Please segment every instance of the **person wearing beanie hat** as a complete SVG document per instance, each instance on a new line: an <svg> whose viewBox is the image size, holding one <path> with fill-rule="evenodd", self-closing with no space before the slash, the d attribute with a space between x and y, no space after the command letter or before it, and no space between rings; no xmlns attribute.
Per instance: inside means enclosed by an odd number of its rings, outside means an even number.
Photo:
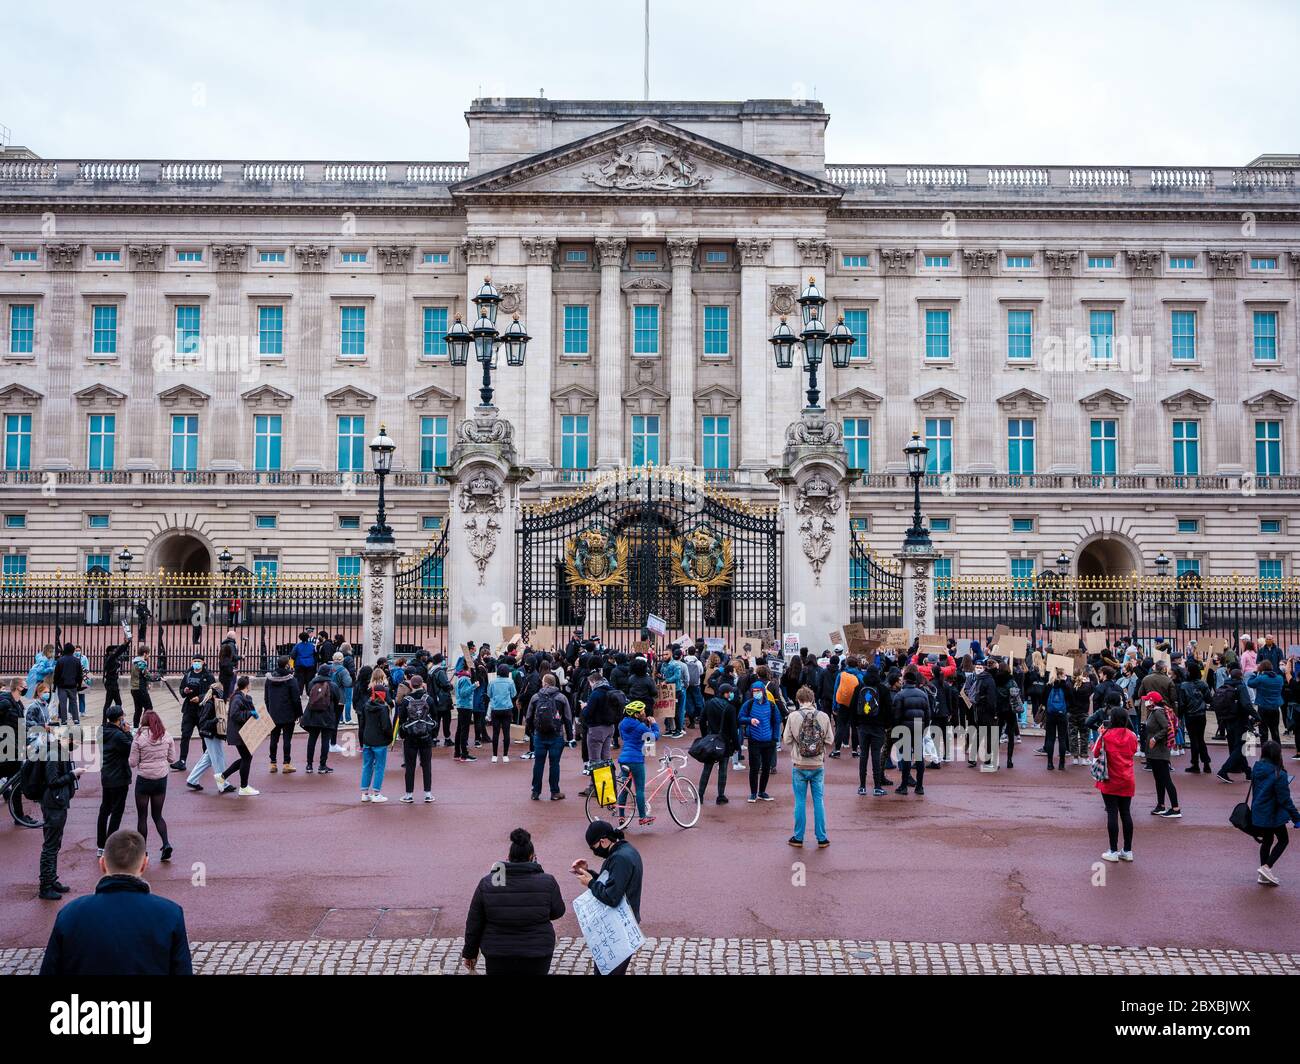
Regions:
<svg viewBox="0 0 1300 1064"><path fill-rule="evenodd" d="M1167 819L1176 819L1182 816L1177 792L1172 779L1170 749L1178 725L1171 706L1158 690L1150 690L1141 696L1140 701L1145 704L1147 711L1144 723L1147 764L1155 779L1157 803L1150 814Z"/></svg>
<svg viewBox="0 0 1300 1064"><path fill-rule="evenodd" d="M612 908L618 908L625 898L636 920L640 923L643 876L643 863L640 853L624 838L624 833L606 821L598 820L588 825L585 835L586 843L594 855L602 859L602 866L598 872L592 873L585 858L574 860L570 870L595 899ZM625 975L631 959L630 957L606 974L613 975Z"/></svg>
<svg viewBox="0 0 1300 1064"><path fill-rule="evenodd" d="M132 733L121 705L113 705L105 712L105 722L101 734L100 776L102 792L96 828L98 856L102 855L108 836L119 830L132 777L129 761L132 744ZM16 811L22 813L20 804ZM224 755L220 764L224 766Z"/></svg>

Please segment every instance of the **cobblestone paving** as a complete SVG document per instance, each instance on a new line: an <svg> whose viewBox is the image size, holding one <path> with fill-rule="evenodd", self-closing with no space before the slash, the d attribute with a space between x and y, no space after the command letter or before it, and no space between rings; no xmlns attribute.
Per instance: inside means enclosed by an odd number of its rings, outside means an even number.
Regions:
<svg viewBox="0 0 1300 1064"><path fill-rule="evenodd" d="M633 974L823 974L1159 974L1300 975L1300 954L1076 945L916 943L878 941L652 938L632 961ZM444 938L226 942L196 943L192 949L198 974L456 974L462 940ZM560 938L551 974L585 974L591 970L581 939ZM0 949L0 975L36 974L43 953L40 949Z"/></svg>

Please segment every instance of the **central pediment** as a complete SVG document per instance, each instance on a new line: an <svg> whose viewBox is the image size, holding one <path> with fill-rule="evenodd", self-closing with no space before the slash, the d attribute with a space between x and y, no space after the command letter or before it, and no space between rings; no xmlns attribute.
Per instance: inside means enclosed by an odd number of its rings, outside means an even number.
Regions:
<svg viewBox="0 0 1300 1064"><path fill-rule="evenodd" d="M470 178L450 187L453 197L498 199L523 198L566 199L652 198L733 199L749 201L798 198L829 205L839 199L843 190L828 181L710 139L652 117L644 117Z"/></svg>

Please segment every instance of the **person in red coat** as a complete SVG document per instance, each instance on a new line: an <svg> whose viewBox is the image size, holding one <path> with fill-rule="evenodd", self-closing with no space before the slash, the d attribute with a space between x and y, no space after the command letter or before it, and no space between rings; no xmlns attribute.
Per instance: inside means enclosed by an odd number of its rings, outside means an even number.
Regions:
<svg viewBox="0 0 1300 1064"><path fill-rule="evenodd" d="M1106 760L1107 778L1096 782L1097 789L1101 791L1106 811L1109 840L1109 849L1101 856L1108 862L1133 861L1132 847L1133 825L1130 807L1136 790L1134 771L1134 759L1138 746L1138 738L1130 727L1127 713L1121 706L1111 709L1108 725L1102 727L1097 740L1092 749L1092 757L1097 760L1104 749ZM1123 829L1123 849L1117 849L1121 822Z"/></svg>

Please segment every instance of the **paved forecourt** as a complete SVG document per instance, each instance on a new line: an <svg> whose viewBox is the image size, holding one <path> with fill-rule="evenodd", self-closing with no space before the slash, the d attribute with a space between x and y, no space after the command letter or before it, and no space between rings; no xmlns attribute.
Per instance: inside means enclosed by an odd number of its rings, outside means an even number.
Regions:
<svg viewBox="0 0 1300 1064"><path fill-rule="evenodd" d="M792 806L787 756L769 789L777 801L748 805L746 781L729 779L730 805L715 806L712 787L698 827L683 831L662 814L653 826L628 832L645 858L644 928L660 949L673 942L714 964L732 947L804 955L801 939L816 943L819 958L843 938L901 960L903 946L884 951L881 941L965 951L964 943L1033 945L1042 963L1063 963L1078 943L1180 950L1300 951L1300 856L1282 858L1279 889L1256 884L1257 847L1227 824L1227 814L1246 789L1182 773L1184 758L1174 760L1185 816L1181 821L1161 821L1146 814L1154 802L1151 775L1138 772L1136 863L1112 866L1098 860L1106 843L1103 809L1086 767L1048 773L1029 743L1019 750L1015 770L984 774L962 764L927 773L925 797L857 797L857 760L828 761L829 850L790 849ZM359 758L333 757L334 775L306 776L304 737L295 736L296 775L268 775L266 750L259 751L252 781L262 796L249 799L186 791L180 773L173 774L165 811L176 853L169 865L157 863L158 839L150 830L152 888L184 905L191 939L208 944L257 942L266 957L307 949L337 952L345 941L367 956L398 941L417 951L460 937L474 883L506 852L508 832L518 825L532 830L540 862L557 876L568 901L580 891L566 871L572 859L587 856L578 751L563 754L565 802L529 801L531 761L492 765L484 746L476 764L453 764L450 749L438 748L434 761L435 805L401 805L400 751L392 751L383 807L358 802ZM35 898L40 833L0 823L0 948L42 947L59 906ZM99 779L89 772L72 807L60 864L62 878L80 894L97 880L94 831ZM561 936L578 936L571 913L557 923ZM686 740L660 745L685 749Z"/></svg>

